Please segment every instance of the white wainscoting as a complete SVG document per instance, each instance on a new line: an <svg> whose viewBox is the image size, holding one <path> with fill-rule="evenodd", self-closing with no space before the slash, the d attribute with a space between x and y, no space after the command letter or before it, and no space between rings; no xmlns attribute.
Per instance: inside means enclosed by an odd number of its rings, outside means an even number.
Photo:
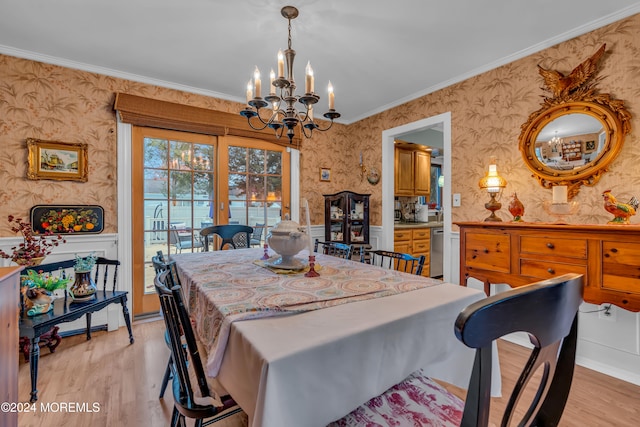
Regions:
<svg viewBox="0 0 640 427"><path fill-rule="evenodd" d="M55 248L53 252L45 259L44 263L56 262L75 258L75 255L85 256L93 252L97 256L112 259L118 259L118 234L86 234L65 236L67 242ZM111 331L125 325L121 305L112 304L104 309L92 315L92 327L106 325L108 330ZM128 308L131 313L131 294L132 290L131 281L122 274L123 269L121 265L118 278L118 289L129 291ZM77 330L86 328L86 321L84 317L73 322L59 324L61 332ZM7 252L22 242L21 238L0 238L0 248ZM1 259L3 267L12 263L6 259ZM126 263L129 261L120 259L121 263Z"/></svg>
<svg viewBox="0 0 640 427"><path fill-rule="evenodd" d="M613 306L611 310L612 316L603 319L598 311L600 307L592 304L583 303L580 308L578 334L578 343L576 364L640 386L640 313L635 313ZM452 278L454 283L459 283L460 247L459 233L454 232L451 239ZM526 347L532 347L526 333L515 333L508 336L507 340ZM483 290L483 283L474 279L468 279L468 286ZM502 292L511 288L506 284L492 285L492 292Z"/></svg>

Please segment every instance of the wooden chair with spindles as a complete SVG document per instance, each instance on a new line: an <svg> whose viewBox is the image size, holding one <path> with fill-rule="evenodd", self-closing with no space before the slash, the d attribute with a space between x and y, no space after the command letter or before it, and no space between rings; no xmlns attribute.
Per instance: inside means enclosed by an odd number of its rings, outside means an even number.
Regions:
<svg viewBox="0 0 640 427"><path fill-rule="evenodd" d="M160 300L163 316L170 340L172 361L171 366L173 377L172 385L174 404L171 426L185 426L185 418L195 419L195 427L198 427L222 420L243 411L230 396L215 396L207 382L202 362L201 354L197 344L188 311L183 300L181 287L173 283L171 272L167 270L155 276L154 283Z"/></svg>

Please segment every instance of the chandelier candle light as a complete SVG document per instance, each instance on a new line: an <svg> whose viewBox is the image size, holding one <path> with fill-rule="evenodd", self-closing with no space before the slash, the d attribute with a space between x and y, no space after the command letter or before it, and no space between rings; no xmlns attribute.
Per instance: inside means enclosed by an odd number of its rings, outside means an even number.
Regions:
<svg viewBox="0 0 640 427"><path fill-rule="evenodd" d="M270 82L268 95L262 98L261 76L258 67L255 68L253 80L247 84L246 97L248 107L241 111L240 115L246 118L250 127L256 130L262 130L268 127L273 129L277 138L281 137L286 127L286 134L291 144L295 135L295 128L299 123L302 134L307 138L311 137L313 130L326 131L332 126L334 120L340 117L339 113L335 111L335 101L332 83L328 82L328 101L329 111L322 116L331 122L323 129L313 119L313 106L321 99L314 91L314 74L309 62L305 69L305 93L301 97L295 94L296 86L293 75L295 52L291 47L291 20L298 16L298 9L292 6L286 6L281 9L282 16L288 20L288 48L283 52L278 50L277 61L277 77L272 69L270 73ZM295 106L297 101L305 108L300 113ZM287 73L285 78L285 58L287 67ZM260 114L261 108L268 112Z"/></svg>

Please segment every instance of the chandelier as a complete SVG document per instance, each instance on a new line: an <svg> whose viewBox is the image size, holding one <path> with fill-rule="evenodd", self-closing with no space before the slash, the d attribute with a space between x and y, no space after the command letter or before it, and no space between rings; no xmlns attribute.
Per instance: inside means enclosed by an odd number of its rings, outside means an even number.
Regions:
<svg viewBox="0 0 640 427"><path fill-rule="evenodd" d="M562 140L562 139L558 137L558 131L555 131L555 136L551 138L549 142L547 142L551 145L552 144L557 144L561 142Z"/></svg>
<svg viewBox="0 0 640 427"><path fill-rule="evenodd" d="M325 131L331 128L334 120L341 116L334 108L334 92L330 81L328 85L328 101L329 111L322 116L331 122L323 129L313 119L313 106L321 99L314 91L314 81L313 70L308 62L306 69L305 84L305 94L300 96L295 94L296 86L293 75L295 52L291 47L291 20L298 16L298 9L292 6L286 6L281 9L282 16L288 20L288 50L278 52L277 64L278 76L271 69L268 95L261 97L261 79L258 66L255 70L253 80L248 83L246 96L248 106L239 113L247 119L249 126L255 130L262 130L268 127L274 130L276 137L280 139L286 127L286 134L291 144L295 133L295 128L299 123L301 132L306 138L310 138L314 130ZM296 110L296 101L302 105L301 111ZM285 58L287 74L285 78Z"/></svg>

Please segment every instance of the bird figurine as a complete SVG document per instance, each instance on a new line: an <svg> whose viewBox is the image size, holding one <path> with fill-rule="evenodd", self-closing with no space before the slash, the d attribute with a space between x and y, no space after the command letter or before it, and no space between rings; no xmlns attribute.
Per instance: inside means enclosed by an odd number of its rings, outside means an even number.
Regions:
<svg viewBox="0 0 640 427"><path fill-rule="evenodd" d="M570 74L566 76L562 73L558 71L545 69L538 65L540 75L543 77L545 84L549 90L553 93L554 97L566 96L584 84L596 73L598 63L605 51L606 44L603 44L594 54L572 70Z"/></svg>
<svg viewBox="0 0 640 427"><path fill-rule="evenodd" d="M522 217L525 211L524 206L517 196L517 192L514 192L511 200L508 206L509 211L513 217L513 222L523 222Z"/></svg>
<svg viewBox="0 0 640 427"><path fill-rule="evenodd" d="M607 223L610 224L629 224L629 218L635 215L639 204L639 202L636 197L632 197L629 202L626 203L618 202L615 197L611 194L611 190L607 190L602 193L604 201L604 207L606 211L614 215L614 218Z"/></svg>
<svg viewBox="0 0 640 427"><path fill-rule="evenodd" d="M53 308L51 293L45 289L35 287L23 286L21 290L23 297L24 308L25 306L28 316L33 316L47 312Z"/></svg>

